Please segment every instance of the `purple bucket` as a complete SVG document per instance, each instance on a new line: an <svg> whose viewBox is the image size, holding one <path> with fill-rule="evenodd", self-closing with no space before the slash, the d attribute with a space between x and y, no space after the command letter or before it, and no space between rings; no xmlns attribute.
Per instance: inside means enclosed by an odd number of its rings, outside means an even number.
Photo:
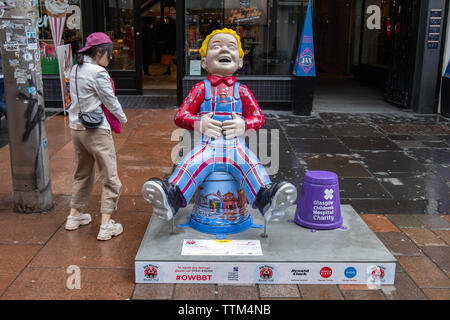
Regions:
<svg viewBox="0 0 450 320"><path fill-rule="evenodd" d="M343 222L340 207L340 198L338 180L337 174L327 171L308 171L305 175L298 202L294 222L301 226L313 229L333 229L341 227Z"/></svg>

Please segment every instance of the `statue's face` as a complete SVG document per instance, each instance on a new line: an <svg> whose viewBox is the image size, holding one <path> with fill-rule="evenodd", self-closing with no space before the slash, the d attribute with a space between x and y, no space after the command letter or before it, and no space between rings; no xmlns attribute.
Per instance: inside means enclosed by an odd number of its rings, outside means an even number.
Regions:
<svg viewBox="0 0 450 320"><path fill-rule="evenodd" d="M210 74L223 77L232 75L243 66L243 59L239 55L239 50L236 38L230 34L224 33L218 33L211 38L208 45L206 56L202 58L202 68L206 69Z"/></svg>

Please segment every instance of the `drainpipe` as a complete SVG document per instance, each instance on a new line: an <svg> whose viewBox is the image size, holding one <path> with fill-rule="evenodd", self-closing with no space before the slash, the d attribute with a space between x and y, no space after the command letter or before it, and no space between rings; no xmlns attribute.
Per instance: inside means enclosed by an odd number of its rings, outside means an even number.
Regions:
<svg viewBox="0 0 450 320"><path fill-rule="evenodd" d="M11 168L14 193L14 211L24 213L44 212L53 209L53 204L49 169L47 136L45 124L45 114L43 94L43 90L37 22L37 0L15 0L13 1L0 1L0 48L2 55L5 91L10 147Z"/></svg>

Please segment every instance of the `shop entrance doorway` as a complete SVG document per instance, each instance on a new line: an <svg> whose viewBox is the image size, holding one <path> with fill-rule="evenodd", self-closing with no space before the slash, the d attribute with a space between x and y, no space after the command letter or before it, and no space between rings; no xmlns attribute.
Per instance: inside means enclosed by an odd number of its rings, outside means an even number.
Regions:
<svg viewBox="0 0 450 320"><path fill-rule="evenodd" d="M174 0L142 0L140 16L142 28L142 41L143 45L142 58L142 86L144 95L176 95L177 81L176 58L175 54L176 50L176 4Z"/></svg>
<svg viewBox="0 0 450 320"><path fill-rule="evenodd" d="M391 51L392 44L389 37L393 35L392 24L392 11L395 6L396 1L388 0L326 0L322 1L315 1L314 20L314 34L317 78L314 99L313 111L340 112L395 112L399 111L398 105L388 102L385 98L386 83L389 75Z"/></svg>
<svg viewBox="0 0 450 320"><path fill-rule="evenodd" d="M317 74L323 78L344 78L350 76L348 66L350 34L351 8L351 1L345 0L325 0L325 1L315 1L316 9L315 31Z"/></svg>
<svg viewBox="0 0 450 320"><path fill-rule="evenodd" d="M85 34L101 31L109 35L113 43L113 58L108 68L110 74L115 83L116 94L121 95L142 95L142 77L141 54L141 35L140 14L141 0L93 0L91 1L82 1L83 7L83 29Z"/></svg>

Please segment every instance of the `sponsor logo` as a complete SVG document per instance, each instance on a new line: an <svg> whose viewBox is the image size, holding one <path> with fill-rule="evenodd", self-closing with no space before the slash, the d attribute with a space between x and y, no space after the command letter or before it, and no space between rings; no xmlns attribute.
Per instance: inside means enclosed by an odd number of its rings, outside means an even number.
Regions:
<svg viewBox="0 0 450 320"><path fill-rule="evenodd" d="M298 59L298 62L300 66L306 74L311 70L314 65L314 55L310 49L308 48L306 48L301 54Z"/></svg>
<svg viewBox="0 0 450 320"><path fill-rule="evenodd" d="M350 279L354 278L357 274L357 270L353 267L348 267L344 270L344 274L346 278Z"/></svg>
<svg viewBox="0 0 450 320"><path fill-rule="evenodd" d="M153 280L157 279L158 275L158 271L159 267L154 265L146 265L142 268L144 268L144 275L146 279L150 279Z"/></svg>
<svg viewBox="0 0 450 320"><path fill-rule="evenodd" d="M231 281L239 281L239 267L234 267L231 269L233 270L228 272L228 280Z"/></svg>
<svg viewBox="0 0 450 320"><path fill-rule="evenodd" d="M309 269L292 269L291 272L292 276L307 276L309 273Z"/></svg>
<svg viewBox="0 0 450 320"><path fill-rule="evenodd" d="M196 243L196 241L194 240L188 240L187 239L186 244L191 245L195 245Z"/></svg>
<svg viewBox="0 0 450 320"><path fill-rule="evenodd" d="M307 281L310 270L308 269L302 269L298 268L300 269L291 269L290 271L291 275L290 280L294 282L298 282Z"/></svg>
<svg viewBox="0 0 450 320"><path fill-rule="evenodd" d="M320 274L322 278L327 278L331 277L332 273L332 269L329 267L324 267L320 270Z"/></svg>
<svg viewBox="0 0 450 320"><path fill-rule="evenodd" d="M264 265L259 267L259 276L261 280L272 280L273 278L273 267L272 267L268 265Z"/></svg>
<svg viewBox="0 0 450 320"><path fill-rule="evenodd" d="M380 266L376 266L372 268L371 273L372 280L376 281L383 280L385 275L385 269L387 268Z"/></svg>
<svg viewBox="0 0 450 320"><path fill-rule="evenodd" d="M327 200L332 200L333 198L333 194L334 190L332 189L325 189L324 192L324 199Z"/></svg>

